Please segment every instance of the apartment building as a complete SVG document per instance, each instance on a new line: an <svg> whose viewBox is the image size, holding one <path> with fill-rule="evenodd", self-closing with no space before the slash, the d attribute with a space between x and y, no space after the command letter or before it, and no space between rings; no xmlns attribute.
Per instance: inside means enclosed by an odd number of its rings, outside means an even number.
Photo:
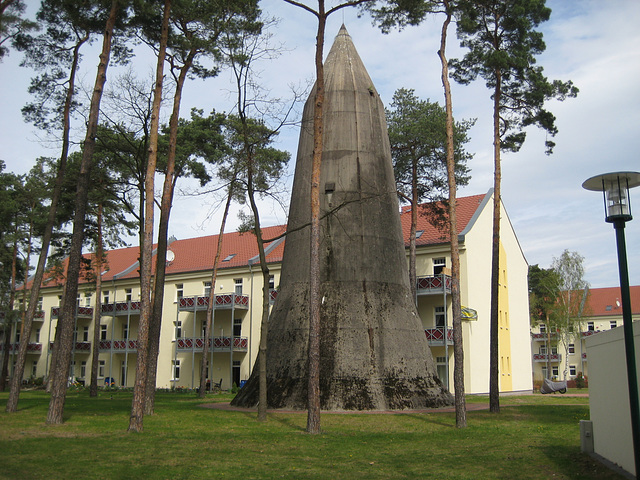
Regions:
<svg viewBox="0 0 640 480"><path fill-rule="evenodd" d="M211 275L218 242L218 235L171 241L166 259L167 267L157 380L157 388L193 388L199 386L199 373L204 342L208 342L207 378L226 389L247 379L255 363L259 345L263 281L254 234L224 233L218 275L213 286ZM458 220L461 267L461 298L464 309L463 329L465 386L466 393L487 393L489 383L489 335L492 220L492 190L486 194L458 198ZM140 296L137 247L130 247L107 252L107 266L102 274L99 356L99 384L131 387L134 383L138 328L140 317ZM500 360L500 391L531 391L531 342L529 320L527 281L528 266L503 206L501 230L499 352ZM453 339L451 321L451 259L448 233L420 214L417 230L417 306L440 377L445 384L453 386ZM49 276L43 283L39 311L34 321L24 374L25 379L48 376L49 367L62 289L62 282ZM78 296L72 366L72 376L82 383L89 384L95 305L95 285L81 278ZM284 242L285 225L263 228L270 272L269 289L271 301L276 300ZM211 287L216 290L212 337L205 339L203 332ZM400 213L406 246L409 242L410 210L405 206ZM20 327L12 324L10 367L14 362Z"/></svg>
<svg viewBox="0 0 640 480"><path fill-rule="evenodd" d="M620 291L619 287L589 289L583 311L584 315L579 324L579 328L563 343L557 333L549 330L543 321L532 327L531 337L532 347L532 361L534 382L539 383L549 374L550 378L565 380L565 366L567 373L566 380L574 380L579 373L588 378L588 359L585 342L587 338L623 325L623 321ZM640 286L631 286L630 290L633 322L640 319Z"/></svg>

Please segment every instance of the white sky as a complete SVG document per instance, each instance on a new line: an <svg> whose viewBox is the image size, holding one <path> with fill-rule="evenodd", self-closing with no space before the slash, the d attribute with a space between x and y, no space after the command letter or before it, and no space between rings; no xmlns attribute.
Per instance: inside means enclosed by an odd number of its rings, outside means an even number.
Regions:
<svg viewBox="0 0 640 480"><path fill-rule="evenodd" d="M556 115L559 131L553 156L544 155L544 133L532 128L520 153L503 155L503 201L528 263L546 267L566 249L578 252L585 257L586 277L593 288L619 285L614 229L605 223L602 195L581 189L582 182L592 176L609 171L640 171L640 87L640 3L635 0L547 0L553 11L550 21L542 26L548 50L538 59L549 79L572 80L581 91L577 98L550 104L549 109ZM438 50L441 18L435 17L422 25L383 36L367 17L359 18L355 9L334 13L327 28L325 55L343 21L384 103L388 104L397 88L412 88L420 98L443 102ZM264 15L281 18L273 32L275 42L283 42L287 50L276 60L260 65L261 81L275 96L287 96L289 84L309 84L314 76L313 52L316 30L315 17L280 0L262 0ZM18 67L21 55L14 51L0 65L0 91L3 95L0 110L0 158L6 162L8 171L26 173L39 155L57 157L59 151L37 140L39 133L30 125L23 122L20 109L28 100L27 88L33 71ZM454 115L457 119L478 118L470 133L472 140L467 148L476 156L469 164L472 177L470 184L459 191L460 196L486 193L493 183L493 171L490 93L481 79L468 87L452 83ZM177 197L174 203L170 232L179 239L218 233L220 214L217 210L207 219L213 199ZM218 79L190 81L185 88L182 116L187 117L192 107L228 112L232 106L227 75L223 73ZM640 285L640 213L627 225L626 236L631 284ZM277 147L291 152L293 159L289 170L293 173L298 133L297 127L284 130ZM83 64L83 82L92 86L98 55L87 51ZM286 213L271 204L265 205L263 223L268 225L286 222ZM148 76L155 64L147 58L136 58L134 67L141 77ZM448 58L462 55L452 26L449 32ZM632 209L640 212L640 192L640 188L631 191ZM36 12L38 1L26 0L31 12ZM238 223L234 216L228 229L234 229ZM109 79L117 74L111 70Z"/></svg>

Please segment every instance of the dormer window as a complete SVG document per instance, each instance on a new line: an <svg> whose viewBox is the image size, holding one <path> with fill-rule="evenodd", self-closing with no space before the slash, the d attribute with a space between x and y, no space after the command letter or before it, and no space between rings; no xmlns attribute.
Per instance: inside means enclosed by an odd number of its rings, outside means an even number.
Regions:
<svg viewBox="0 0 640 480"><path fill-rule="evenodd" d="M224 260L223 258L223 262L228 262L232 259L238 254L235 253L233 254L228 255Z"/></svg>

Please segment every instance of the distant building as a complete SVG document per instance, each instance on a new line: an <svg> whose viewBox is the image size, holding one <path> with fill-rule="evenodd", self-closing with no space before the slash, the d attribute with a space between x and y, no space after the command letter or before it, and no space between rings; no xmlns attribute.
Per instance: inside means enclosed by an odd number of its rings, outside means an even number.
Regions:
<svg viewBox="0 0 640 480"><path fill-rule="evenodd" d="M588 378L588 360L585 342L586 338L599 333L622 326L623 322L620 291L619 287L589 289L584 309L584 315L580 322L579 330L570 337L566 347L559 341L556 332L550 332L544 322L540 322L532 327L531 337L532 341L532 361L534 382L541 383L547 376L548 364L551 368L550 377L563 380L565 363L568 357L568 365L567 380L574 380L580 373ZM630 290L633 322L640 319L640 286L631 286Z"/></svg>
<svg viewBox="0 0 640 480"><path fill-rule="evenodd" d="M167 265L157 381L157 388L193 388L199 386L199 368L204 340L203 329L218 235L171 241L166 259ZM259 265L257 246L253 233L235 233L224 234L215 291L216 295L208 372L208 378L226 389L247 379L254 366L258 351L263 280ZM467 393L487 393L489 383L489 336L492 218L492 190L486 194L458 198L458 213L461 266L461 300L466 312L463 326L465 389ZM102 276L103 285L99 351L99 385L112 382L117 386L132 387L134 382L139 314L138 247L130 247L107 252L108 266ZM501 231L500 319L500 391L531 391L531 345L538 351L541 341L531 341L528 303L527 264L505 210L503 209ZM450 281L450 248L446 228L438 229L420 215L417 231L417 301L418 309L441 380L453 388L453 347ZM34 320L23 378L47 376L62 290L62 281L47 276L41 290L40 311ZM86 385L90 381L95 285L80 278L71 374ZM263 228L263 236L267 241L267 255L271 276L269 287L273 299L277 295L284 242L285 225ZM14 364L20 329L20 324L12 326L10 367ZM401 216L405 242L408 246L410 219L409 208L403 207Z"/></svg>

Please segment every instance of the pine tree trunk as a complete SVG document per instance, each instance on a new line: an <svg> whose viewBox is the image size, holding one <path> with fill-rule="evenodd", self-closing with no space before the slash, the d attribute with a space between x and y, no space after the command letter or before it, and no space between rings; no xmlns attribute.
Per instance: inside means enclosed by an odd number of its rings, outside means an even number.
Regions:
<svg viewBox="0 0 640 480"><path fill-rule="evenodd" d="M413 301L417 306L417 284L416 261L416 235L418 211L418 184L417 161L415 158L412 165L412 187L411 210L410 241L409 272L409 277L410 287Z"/></svg>
<svg viewBox="0 0 640 480"><path fill-rule="evenodd" d="M206 316L206 321L204 335L204 343L200 371L200 378L199 397L204 398L206 394L206 381L207 359L209 352L208 340L211 336L211 347L213 350L212 322L215 306L216 299L215 290L218 266L222 248L224 231L234 191L234 181L229 186L229 188L219 232L218 241L211 279L211 286ZM213 390L213 365L209 365L210 376L210 386Z"/></svg>
<svg viewBox="0 0 640 480"><path fill-rule="evenodd" d="M10 289L8 309L3 328L3 342L2 365L0 369L0 391L4 391L6 387L6 381L8 376L9 354L10 352L12 323L13 319L13 310L15 298L17 267L17 257L18 253L17 234L14 239L14 245L12 255L11 285Z"/></svg>
<svg viewBox="0 0 640 480"><path fill-rule="evenodd" d="M499 399L499 307L500 241L501 192L500 190L501 182L500 148L501 148L500 131L501 72L496 70L496 85L494 93L494 181L493 204L492 251L491 278L490 335L490 411L498 414L500 410Z"/></svg>
<svg viewBox="0 0 640 480"><path fill-rule="evenodd" d="M447 151L447 171L449 194L449 218L451 253L452 275L452 284L451 288L452 304L454 352L454 380L456 427L463 428L467 426L466 417L466 405L464 381L464 354L461 315L460 279L460 265L457 220L457 201L456 196L455 157L453 123L451 91L448 73L448 63L445 55L447 31L452 17L448 0L443 0L447 16L442 28L439 54L442 66L442 79L445 95L446 123Z"/></svg>
<svg viewBox="0 0 640 480"><path fill-rule="evenodd" d="M102 218L103 208L101 203L98 207L97 226L97 245L95 257L96 260L94 269L96 281L96 298L94 314L94 327L92 349L91 373L90 388L90 397L97 397L98 391L98 374L99 352L100 330L101 319L102 283L103 255Z"/></svg>
<svg viewBox="0 0 640 480"><path fill-rule="evenodd" d="M25 331L30 337L33 319L38 301L40 289L45 269L48 252L56 219L57 208L61 194L69 148L70 116L71 108L75 87L75 79L80 57L79 53L80 47L89 39L88 34L77 42L73 50L73 57L68 82L68 86L63 109L63 115L62 149L52 195L47 222L43 235L38 263L33 277L28 308L24 319ZM27 344L24 348L20 346L13 377L20 380L12 381L10 395L7 402L6 412L16 412L19 398L21 381L24 372Z"/></svg>
<svg viewBox="0 0 640 480"><path fill-rule="evenodd" d="M118 0L113 0L104 31L102 51L95 84L92 96L79 176L78 177L75 216L67 272L67 276L58 324L58 329L60 342L57 357L57 366L53 374L51 386L51 397L47 419L48 424L63 424L63 414L73 342L73 332L75 320L77 292L84 235L84 227L89 185L89 180L92 163L98 124L100 103L104 87L111 49L111 44L118 6Z"/></svg>
<svg viewBox="0 0 640 480"><path fill-rule="evenodd" d="M141 289L140 318L138 333L136 371L131 411L128 431L143 432L143 420L145 411L147 378L149 329L152 314L151 291L151 274L153 239L154 211L154 178L157 161L157 151L160 107L162 94L164 65L168 36L168 28L171 5L171 0L165 0L162 25L162 30L157 63L150 133L149 154L145 180L145 216L141 261L141 277L140 281Z"/></svg>
<svg viewBox="0 0 640 480"><path fill-rule="evenodd" d="M315 62L316 68L316 85L313 130L314 134L314 146L312 164L311 189L311 217L310 240L310 287L309 298L310 306L309 337L308 402L307 433L320 434L320 383L319 379L320 371L320 277L319 250L320 230L319 225L320 217L319 186L323 147L323 118L324 84L323 52L326 18L323 0L319 0L318 25Z"/></svg>

